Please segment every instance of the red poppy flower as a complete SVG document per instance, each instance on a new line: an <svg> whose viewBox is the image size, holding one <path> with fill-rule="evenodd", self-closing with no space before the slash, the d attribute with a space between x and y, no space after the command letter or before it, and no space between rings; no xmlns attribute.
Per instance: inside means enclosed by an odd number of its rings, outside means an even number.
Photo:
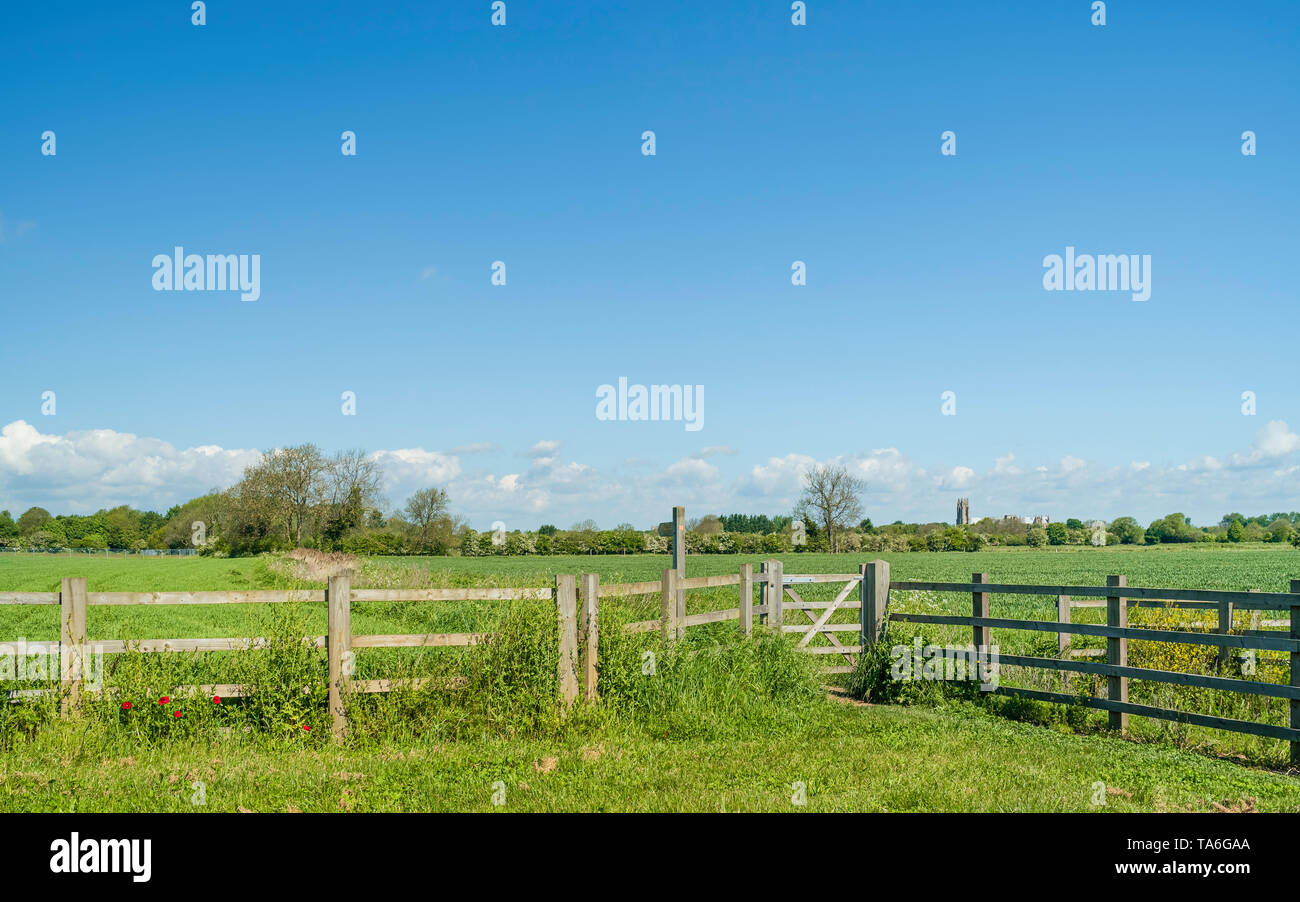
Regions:
<svg viewBox="0 0 1300 902"><path fill-rule="evenodd" d="M174 710L174 717L179 718L182 716L182 712L180 710L176 710L175 712Z"/></svg>
<svg viewBox="0 0 1300 902"><path fill-rule="evenodd" d="M308 725L303 725L303 729L306 731L310 731L310 726Z"/></svg>
<svg viewBox="0 0 1300 902"><path fill-rule="evenodd" d="M214 696L212 700L214 704L220 704L222 699L218 696Z"/></svg>
<svg viewBox="0 0 1300 902"><path fill-rule="evenodd" d="M122 709L127 710L132 707L132 703L128 701L122 703Z"/></svg>
<svg viewBox="0 0 1300 902"><path fill-rule="evenodd" d="M170 696L162 696L159 702L161 704L166 704L170 702Z"/></svg>

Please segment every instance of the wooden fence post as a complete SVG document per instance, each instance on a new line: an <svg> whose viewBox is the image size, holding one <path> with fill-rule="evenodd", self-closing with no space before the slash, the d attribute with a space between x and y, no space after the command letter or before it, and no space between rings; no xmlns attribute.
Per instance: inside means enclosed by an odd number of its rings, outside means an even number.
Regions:
<svg viewBox="0 0 1300 902"><path fill-rule="evenodd" d="M763 609L759 616L759 621L760 625L766 625L768 622L768 612L770 608L769 598L770 560L767 560L760 563L760 572L763 577L760 588L760 605Z"/></svg>
<svg viewBox="0 0 1300 902"><path fill-rule="evenodd" d="M1128 624L1128 612L1127 599L1121 596L1107 596L1107 626L1126 628ZM1114 666L1127 666L1127 637L1107 637L1107 663ZM1128 677L1108 676L1107 681L1107 696L1110 701L1128 702ZM1110 729L1122 732L1127 731L1128 717L1127 712L1110 711L1108 719ZM1121 588L1126 586L1126 576L1120 575L1107 576L1107 587Z"/></svg>
<svg viewBox="0 0 1300 902"><path fill-rule="evenodd" d="M989 593L979 592L972 592L973 618L989 618ZM973 640L977 654L981 648L988 648L991 644L991 629L986 626L974 625L972 633ZM972 583L984 584L989 582L989 577L987 573L973 573L972 578Z"/></svg>
<svg viewBox="0 0 1300 902"><path fill-rule="evenodd" d="M556 574L555 579L555 594L559 632L559 649L558 678L561 701L567 709L577 698L579 691L577 671L578 654L576 578L573 574Z"/></svg>
<svg viewBox="0 0 1300 902"><path fill-rule="evenodd" d="M1228 634L1232 631L1234 606L1231 601L1221 601L1218 605L1218 621L1217 632L1224 635ZM1226 646L1220 646L1216 658L1216 668L1221 669L1226 666L1231 659L1232 655L1231 649Z"/></svg>
<svg viewBox="0 0 1300 902"><path fill-rule="evenodd" d="M769 569L769 587L771 591L769 606L769 624L779 633L783 632L783 602L784 594L783 571L783 562L774 558Z"/></svg>
<svg viewBox="0 0 1300 902"><path fill-rule="evenodd" d="M62 578L60 598L61 613L60 650L60 679L66 692L61 707L61 713L66 717L70 709L79 705L83 678L86 634L87 583L85 577Z"/></svg>
<svg viewBox="0 0 1300 902"><path fill-rule="evenodd" d="M673 556L673 563L676 574L675 618L676 624L676 638L682 638L685 630L684 621L686 614L686 591L682 583L686 578L686 526L683 506L676 506L673 510L673 529L674 533Z"/></svg>
<svg viewBox="0 0 1300 902"><path fill-rule="evenodd" d="M336 742L342 739L346 732L345 700L355 669L354 657L351 647L350 602L350 586L352 571L347 570L328 578L327 591L327 650L329 677L329 703L332 738Z"/></svg>
<svg viewBox="0 0 1300 902"><path fill-rule="evenodd" d="M1057 595L1058 623L1067 624L1072 623L1072 597L1065 595ZM1061 631L1058 635L1058 657L1066 658L1071 644L1072 634Z"/></svg>
<svg viewBox="0 0 1300 902"><path fill-rule="evenodd" d="M599 575L592 573L587 573L582 576L582 602L579 615L579 625L581 645L581 663L584 698L589 702L597 699L598 619Z"/></svg>
<svg viewBox="0 0 1300 902"><path fill-rule="evenodd" d="M890 564L883 560L876 560L860 566L860 572L864 575L860 584L860 624L861 644L865 653L867 648L878 643L883 635L885 625L884 618L888 603L890 579Z"/></svg>
<svg viewBox="0 0 1300 902"><path fill-rule="evenodd" d="M753 582L753 571L752 564L740 564L739 581L739 614L740 628L746 637L752 636L752 612L753 600L752 596Z"/></svg>
<svg viewBox="0 0 1300 902"><path fill-rule="evenodd" d="M677 575L674 569L669 568L663 571L661 581L661 625L663 637L667 639L676 638L678 634L676 622L676 591Z"/></svg>
<svg viewBox="0 0 1300 902"><path fill-rule="evenodd" d="M1290 639L1300 641L1300 604L1292 604L1289 611L1290 621ZM1290 672L1290 686L1300 688L1300 652L1292 651L1289 656ZM1300 729L1300 700L1292 699L1290 703L1290 715L1289 724L1292 729ZM1290 761L1293 766L1300 766L1300 742L1293 740L1290 743ZM1295 595L1300 595L1300 580L1291 580L1290 585L1290 592Z"/></svg>

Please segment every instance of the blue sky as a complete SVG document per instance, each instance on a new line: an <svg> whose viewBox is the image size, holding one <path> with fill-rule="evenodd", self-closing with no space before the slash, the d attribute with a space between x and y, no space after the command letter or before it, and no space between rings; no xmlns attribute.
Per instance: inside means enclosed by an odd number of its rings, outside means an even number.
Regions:
<svg viewBox="0 0 1300 902"><path fill-rule="evenodd" d="M257 450L312 440L327 450L361 447L381 455L393 503L425 484L442 484L471 523L657 522L678 502L692 511L788 512L807 465L839 461L867 480L866 513L876 519L952 519L956 496L970 495L973 513L1153 518L1178 509L1205 523L1229 510L1300 509L1300 398L1295 351L1300 9L1296 3L1109 2L1105 27L1092 26L1088 0L902 3L808 1L807 26L792 26L789 2L507 2L507 25L493 28L489 1L405 4L213 2L196 28L187 2L6 6L0 44L7 71L0 110L0 292L6 377L0 391L0 506L82 512L123 502L160 508L233 480ZM247 304L232 292L154 292L151 260L179 245L194 253L260 254L261 298ZM1152 256L1152 298L1139 304L1123 292L1045 292L1042 258L1065 250ZM704 385L703 424L597 421L595 389L623 376L633 383ZM807 286L791 285L792 261L807 263ZM957 156L939 153L944 130L957 133ZM357 133L357 155L340 153L342 131ZM494 260L506 262L507 285L489 283ZM1257 415L1242 416L1242 391L1256 392ZM57 155L41 155L43 131L56 132ZM656 131L656 156L640 153L644 130ZM340 413L342 392L356 392L356 416ZM957 415L941 415L942 392L956 393ZM1240 153L1246 129L1257 133L1258 154ZM56 414L42 415L44 391L56 392Z"/></svg>

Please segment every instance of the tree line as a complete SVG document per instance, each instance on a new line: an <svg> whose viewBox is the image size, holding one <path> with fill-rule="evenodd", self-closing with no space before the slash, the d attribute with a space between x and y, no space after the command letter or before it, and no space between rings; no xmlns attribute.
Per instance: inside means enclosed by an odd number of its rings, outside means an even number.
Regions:
<svg viewBox="0 0 1300 902"><path fill-rule="evenodd" d="M27 550L84 549L157 550L191 548L205 554L246 555L305 547L372 555L665 554L671 547L672 523L641 530L626 522L604 531L589 519L562 529L547 523L532 531L497 529L479 533L450 511L447 491L433 486L414 492L400 508L390 509L382 491L382 473L377 462L358 449L327 455L314 445L306 444L265 452L230 489L212 491L161 513L121 506L87 515L53 515L42 507L31 507L15 520L9 511L0 511L0 548ZM1214 525L1197 527L1182 513L1172 513L1143 527L1135 517L1118 517L1108 523L1071 518L1036 527L1015 517L985 518L968 525L896 522L878 527L862 515L863 484L842 467L819 466L806 473L802 494L790 514L714 513L688 520L685 541L690 554L765 554L811 552L974 551L990 546L1141 545L1200 542L1300 544L1300 511L1251 516L1230 512Z"/></svg>

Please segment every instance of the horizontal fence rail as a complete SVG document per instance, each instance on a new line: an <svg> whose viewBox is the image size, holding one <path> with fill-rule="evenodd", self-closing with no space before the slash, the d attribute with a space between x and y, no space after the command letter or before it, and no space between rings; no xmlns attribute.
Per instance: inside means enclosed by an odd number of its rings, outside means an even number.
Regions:
<svg viewBox="0 0 1300 902"><path fill-rule="evenodd" d="M1130 601L1143 599L1212 602L1216 604L1226 602L1243 609L1287 610L1300 603L1300 596L1296 593L1269 593L1241 591L1124 587L1123 595ZM1111 587L995 584L916 581L893 581L889 588L907 591L930 591L968 593L1104 597L1111 597Z"/></svg>

